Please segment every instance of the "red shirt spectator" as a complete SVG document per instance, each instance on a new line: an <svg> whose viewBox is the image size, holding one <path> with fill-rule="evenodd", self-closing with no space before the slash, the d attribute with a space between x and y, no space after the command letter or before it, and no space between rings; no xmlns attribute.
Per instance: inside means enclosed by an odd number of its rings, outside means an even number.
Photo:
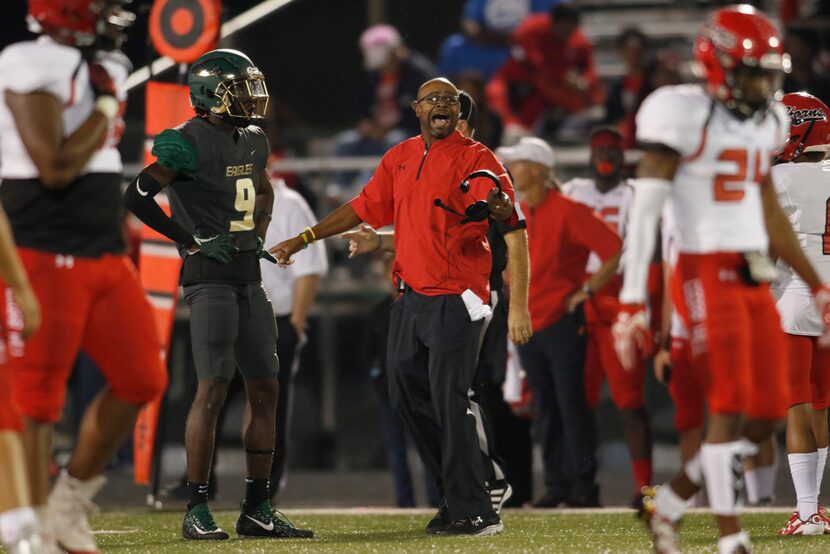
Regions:
<svg viewBox="0 0 830 554"><path fill-rule="evenodd" d="M604 261L620 251L621 243L620 237L588 207L564 196L557 190L550 190L540 204L532 208L523 202L521 208L526 217L531 267L529 298L529 304L534 332L547 328L557 322L566 311L565 300L583 285L585 278L585 268L591 251L595 252Z"/></svg>
<svg viewBox="0 0 830 554"><path fill-rule="evenodd" d="M461 216L435 206L438 199L460 215L472 201L485 198L493 183L486 179L472 180L470 192L465 195L459 188L461 181L475 170L487 169L499 176L505 193L513 199L513 188L503 166L485 146L454 131L452 135L434 142L427 148L421 136L411 138L399 144L386 153L372 178L351 204L358 217L372 227L379 228L396 223L395 246L396 258L393 272L416 292L428 296L463 293L468 288L489 304L489 280L492 258L486 238L488 221L460 224ZM515 212L508 223L515 223L517 219Z"/></svg>
<svg viewBox="0 0 830 554"><path fill-rule="evenodd" d="M488 100L493 108L502 118L506 125L519 125L526 128L531 128L547 108L559 109L569 113L576 113L604 103L604 93L602 84L596 72L592 45L578 27L578 13L569 5L559 5L553 9L553 13L558 13L560 18L556 19L550 14L538 14L529 16L517 29L513 36L511 57L496 73L487 88Z"/></svg>

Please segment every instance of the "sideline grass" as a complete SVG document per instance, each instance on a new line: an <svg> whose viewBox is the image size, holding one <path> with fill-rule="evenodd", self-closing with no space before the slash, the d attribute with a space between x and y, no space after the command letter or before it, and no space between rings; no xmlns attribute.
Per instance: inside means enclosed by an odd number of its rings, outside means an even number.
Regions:
<svg viewBox="0 0 830 554"><path fill-rule="evenodd" d="M600 511L584 514L506 510L504 514L505 532L497 537L467 538L444 538L427 536L423 530L431 515L423 513L381 513L365 512L337 513L292 511L288 514L298 526L314 529L317 536L314 540L279 540L237 539L233 531L238 512L221 511L216 513L216 521L234 537L228 542L205 542L183 541L180 531L182 514L178 512L158 512L136 509L104 512L93 517L91 523L103 551L124 553L247 552L333 552L350 554L400 552L490 552L641 553L651 552L650 543L642 524L630 513ZM755 553L807 553L830 552L830 536L810 537L779 537L776 533L790 514L783 512L746 513L743 520L752 537ZM690 553L715 552L715 533L711 517L707 514L695 513L687 516L682 531L682 550Z"/></svg>

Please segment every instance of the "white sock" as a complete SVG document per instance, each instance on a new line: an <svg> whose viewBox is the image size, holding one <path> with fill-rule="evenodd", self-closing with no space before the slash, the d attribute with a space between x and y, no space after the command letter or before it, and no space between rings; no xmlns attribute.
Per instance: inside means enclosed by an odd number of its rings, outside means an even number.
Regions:
<svg viewBox="0 0 830 554"><path fill-rule="evenodd" d="M740 440L723 443L703 443L701 450L701 460L709 501L713 514L724 516L738 516L742 502L740 492L743 488L742 452Z"/></svg>
<svg viewBox="0 0 830 554"><path fill-rule="evenodd" d="M690 459L689 459L683 467L683 471L690 481L700 487L703 487L703 475L700 457L700 451L699 451Z"/></svg>
<svg viewBox="0 0 830 554"><path fill-rule="evenodd" d="M3 512L0 516L0 539L7 545L11 545L17 542L23 529L33 526L37 520L34 510L30 507L22 507Z"/></svg>
<svg viewBox="0 0 830 554"><path fill-rule="evenodd" d="M828 447L827 447L817 449L818 458L816 472L816 489L820 495L821 485L827 459L828 451Z"/></svg>
<svg viewBox="0 0 830 554"><path fill-rule="evenodd" d="M718 548L719 554L734 554L736 550L739 546L744 546L748 551L749 549L750 543L748 534L744 531L739 532L734 534L721 537L718 542Z"/></svg>
<svg viewBox="0 0 830 554"><path fill-rule="evenodd" d="M747 502L751 505L757 504L761 498L760 493L760 481L758 473L758 468L753 468L744 470L744 477L746 492Z"/></svg>
<svg viewBox="0 0 830 554"><path fill-rule="evenodd" d="M755 468L758 481L758 501L765 500L765 499L772 500L774 495L774 487L776 470L775 465L769 465Z"/></svg>
<svg viewBox="0 0 830 554"><path fill-rule="evenodd" d="M679 521L684 515L687 505L687 501L682 498L672 489L669 484L660 487L656 494L654 501L655 511L673 523Z"/></svg>
<svg viewBox="0 0 830 554"><path fill-rule="evenodd" d="M797 508L799 517L802 521L806 521L809 517L818 511L817 505L818 499L816 484L816 473L815 469L818 458L818 454L815 451L810 453L798 453L788 454L788 460L793 481L797 497Z"/></svg>

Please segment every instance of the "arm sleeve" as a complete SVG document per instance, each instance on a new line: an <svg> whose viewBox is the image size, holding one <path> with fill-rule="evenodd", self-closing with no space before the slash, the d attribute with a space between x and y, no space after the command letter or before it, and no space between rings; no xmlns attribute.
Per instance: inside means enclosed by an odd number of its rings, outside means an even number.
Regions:
<svg viewBox="0 0 830 554"><path fill-rule="evenodd" d="M568 215L568 232L575 242L594 252L604 261L620 251L622 244L620 237L594 212L588 206L576 202Z"/></svg>
<svg viewBox="0 0 830 554"><path fill-rule="evenodd" d="M386 153L371 179L364 187L360 194L350 202L355 212L363 222L376 229L389 225L394 221L394 198L393 193L394 187L392 173L393 162L392 158L396 158L398 150L394 149Z"/></svg>
<svg viewBox="0 0 830 554"><path fill-rule="evenodd" d="M133 213L144 223L148 226L171 240L188 248L195 243L194 237L183 227L166 214L154 199L155 195L160 191L160 186L151 175L142 171L128 186L124 196L125 207Z"/></svg>
<svg viewBox="0 0 830 554"><path fill-rule="evenodd" d="M666 180L650 178L635 179L635 194L630 214L622 262L623 268L623 288L620 294L620 302L625 303L643 304L646 300L648 269L653 257L657 236L658 220L670 191L670 182Z"/></svg>

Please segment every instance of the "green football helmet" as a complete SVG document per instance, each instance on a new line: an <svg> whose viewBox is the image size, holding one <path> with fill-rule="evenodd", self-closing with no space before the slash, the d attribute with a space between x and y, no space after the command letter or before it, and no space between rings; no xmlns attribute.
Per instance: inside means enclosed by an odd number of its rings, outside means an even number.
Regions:
<svg viewBox="0 0 830 554"><path fill-rule="evenodd" d="M190 102L193 107L219 116L238 127L244 127L264 120L269 98L263 74L243 52L230 49L217 49L204 54L193 63L188 74L188 84L190 91Z"/></svg>

